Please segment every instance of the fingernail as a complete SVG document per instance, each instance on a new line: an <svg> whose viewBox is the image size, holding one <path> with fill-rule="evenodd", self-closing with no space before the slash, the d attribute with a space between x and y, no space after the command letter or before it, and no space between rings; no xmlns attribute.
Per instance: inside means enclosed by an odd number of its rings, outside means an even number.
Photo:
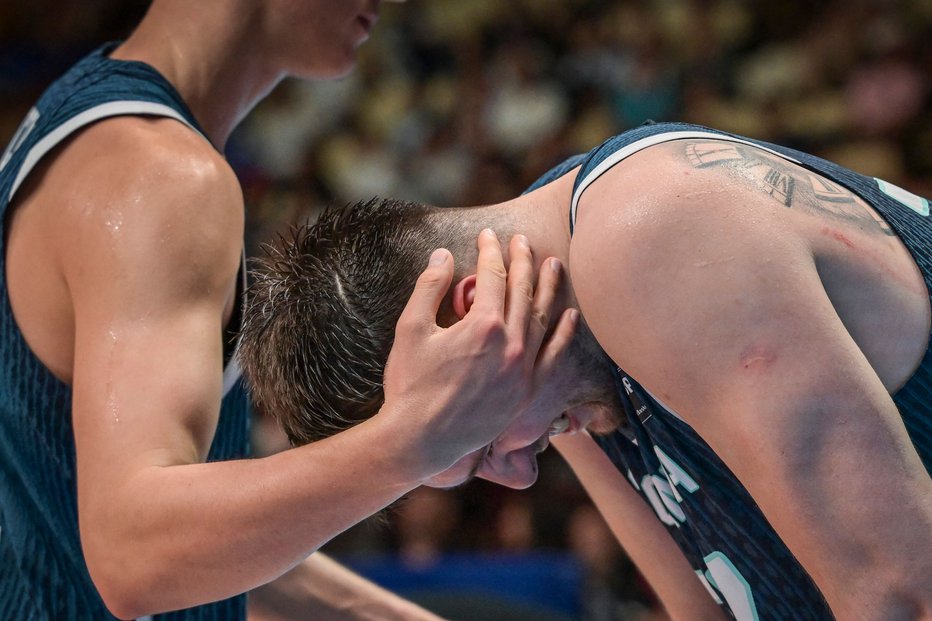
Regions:
<svg viewBox="0 0 932 621"><path fill-rule="evenodd" d="M576 309L569 309L568 313L568 317L571 323L575 325L579 319L579 311Z"/></svg>
<svg viewBox="0 0 932 621"><path fill-rule="evenodd" d="M436 249L431 255L429 261L429 266L436 266L444 264L448 258L448 253L443 249Z"/></svg>
<svg viewBox="0 0 932 621"><path fill-rule="evenodd" d="M559 259L555 258L550 258L550 266L553 272L558 273L560 272L562 265Z"/></svg>
<svg viewBox="0 0 932 621"><path fill-rule="evenodd" d="M497 239L497 235L491 228L487 228L482 231L482 233L490 236L496 239Z"/></svg>
<svg viewBox="0 0 932 621"><path fill-rule="evenodd" d="M527 238L525 235L521 234L516 234L515 238L518 242L520 244L525 247L529 247L529 243Z"/></svg>

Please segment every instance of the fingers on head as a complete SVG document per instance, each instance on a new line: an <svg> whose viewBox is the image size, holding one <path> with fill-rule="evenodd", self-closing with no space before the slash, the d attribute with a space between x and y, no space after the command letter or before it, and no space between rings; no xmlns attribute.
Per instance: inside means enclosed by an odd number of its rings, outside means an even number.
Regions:
<svg viewBox="0 0 932 621"><path fill-rule="evenodd" d="M528 340L528 346L537 351L550 327L550 321L554 311L553 306L562 273L561 263L556 258L548 258L541 266L537 286L534 294L527 336Z"/></svg>
<svg viewBox="0 0 932 621"><path fill-rule="evenodd" d="M504 265L501 247L497 237L491 229L485 229L480 234L478 240L479 255L477 268L476 296L473 308L480 308L500 312L504 305L507 274Z"/></svg>
<svg viewBox="0 0 932 621"><path fill-rule="evenodd" d="M553 332L541 348L537 358L536 367L539 371L549 372L562 361L563 357L569 350L576 333L579 317L579 311L574 308L564 310Z"/></svg>
<svg viewBox="0 0 932 621"><path fill-rule="evenodd" d="M451 253L445 249L437 249L432 254L427 267L419 276L416 282L414 290L399 319L398 326L412 328L418 326L426 326L435 327L437 314L443 299L452 283L454 268L454 262Z"/></svg>

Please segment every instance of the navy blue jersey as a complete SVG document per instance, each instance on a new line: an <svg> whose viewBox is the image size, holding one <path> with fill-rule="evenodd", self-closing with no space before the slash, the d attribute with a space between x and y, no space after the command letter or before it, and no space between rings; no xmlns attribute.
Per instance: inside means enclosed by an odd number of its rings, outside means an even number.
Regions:
<svg viewBox="0 0 932 621"><path fill-rule="evenodd" d="M5 251L0 245L0 618L21 621L58 621L66 619L112 619L89 577L79 541L75 478L75 451L71 414L71 387L56 379L31 351L14 321L5 280ZM9 221L8 207L27 176L47 153L76 131L100 119L120 115L149 115L175 118L203 135L196 121L174 88L153 68L142 63L110 60L107 55L113 43L92 53L51 86L32 109L0 159L0 214L4 228ZM234 362L227 364L224 375L224 397L218 426L208 458L212 460L244 457L248 452L249 413L246 394ZM232 620L245 618L245 596L155 618L161 620ZM6 238L0 228L0 244Z"/></svg>
<svg viewBox="0 0 932 621"><path fill-rule="evenodd" d="M596 440L625 477L655 511L714 598L738 621L769 620L815 621L833 618L820 591L768 522L748 492L710 447L683 421L621 368L614 368L616 384L629 421L616 433ZM923 273L927 285L932 291L932 224L928 221L929 201L883 181L861 175L821 159L797 151L693 125L664 123L644 125L612 138L585 155L551 171L531 187L537 188L581 163L576 179L570 215L571 231L576 222L579 197L595 179L623 159L647 147L670 140L699 138L737 141L762 148L798 164L853 192L881 213L909 249ZM932 349L928 349L914 376L893 397L911 438L928 471L932 465Z"/></svg>

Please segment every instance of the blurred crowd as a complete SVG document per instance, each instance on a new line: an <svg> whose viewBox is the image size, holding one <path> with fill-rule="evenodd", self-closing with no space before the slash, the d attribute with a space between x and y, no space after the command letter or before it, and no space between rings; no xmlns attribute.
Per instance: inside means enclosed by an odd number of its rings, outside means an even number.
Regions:
<svg viewBox="0 0 932 621"><path fill-rule="evenodd" d="M312 217L323 206L383 195L443 205L471 205L512 198L564 157L588 150L609 136L648 120L685 120L805 150L932 197L932 3L927 0L788 0L767 3L715 0L410 0L406 5L383 5L382 19L351 77L332 83L285 82L263 103L232 138L227 151L246 191L249 253L290 223ZM522 493L476 482L455 491L418 490L382 519L372 520L343 534L327 548L337 556L360 559L383 555L395 565L423 575L459 554L481 555L490 567L504 559L550 552L569 562L577 581L576 604L561 617L599 621L661 619L650 594L567 469L554 454L543 455L540 484ZM102 41L124 37L148 5L147 0L6 0L0 6L0 144L8 140L31 103L57 74ZM269 451L281 445L260 418L256 442Z"/></svg>

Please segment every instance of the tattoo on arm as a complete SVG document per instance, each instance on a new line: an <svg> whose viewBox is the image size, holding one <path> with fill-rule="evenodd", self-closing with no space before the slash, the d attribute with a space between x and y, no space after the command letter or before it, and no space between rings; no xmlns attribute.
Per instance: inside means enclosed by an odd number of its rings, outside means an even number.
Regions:
<svg viewBox="0 0 932 621"><path fill-rule="evenodd" d="M873 232L891 236L895 234L885 222L876 218L849 190L781 158L749 146L718 141L686 141L686 155L689 163L695 168L722 168L736 177L751 181L758 190L767 194L788 208L798 208L848 222L857 226L866 232Z"/></svg>

